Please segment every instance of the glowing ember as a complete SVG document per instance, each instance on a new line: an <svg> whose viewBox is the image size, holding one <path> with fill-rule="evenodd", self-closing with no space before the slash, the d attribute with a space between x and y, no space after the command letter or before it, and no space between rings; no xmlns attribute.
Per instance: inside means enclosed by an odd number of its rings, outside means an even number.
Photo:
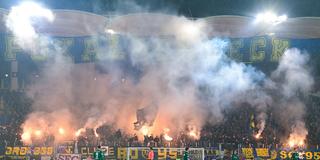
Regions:
<svg viewBox="0 0 320 160"><path fill-rule="evenodd" d="M140 131L144 136L149 134L149 128L147 126L143 126L140 130Z"/></svg>
<svg viewBox="0 0 320 160"><path fill-rule="evenodd" d="M75 136L78 137L80 136L83 131L84 133L84 128L80 128L80 129L76 131Z"/></svg>
<svg viewBox="0 0 320 160"><path fill-rule="evenodd" d="M188 135L192 138L195 139L199 139L200 137L200 133L194 128L193 128L189 131Z"/></svg>
<svg viewBox="0 0 320 160"><path fill-rule="evenodd" d="M290 135L288 140L287 141L287 145L290 147L302 147L306 144L304 144L306 137L308 133L307 128L306 130L305 124L301 122L297 122L292 128L292 133Z"/></svg>
<svg viewBox="0 0 320 160"><path fill-rule="evenodd" d="M257 139L260 139L261 138L261 134L259 133L258 133L255 135L253 136Z"/></svg>
<svg viewBox="0 0 320 160"><path fill-rule="evenodd" d="M166 134L164 134L164 139L167 141L172 141L173 139L173 138Z"/></svg>
<svg viewBox="0 0 320 160"><path fill-rule="evenodd" d="M42 131L41 130L37 130L33 133L37 136L40 137L42 135Z"/></svg>
<svg viewBox="0 0 320 160"><path fill-rule="evenodd" d="M295 146L295 142L293 141L289 141L288 144L291 148Z"/></svg>
<svg viewBox="0 0 320 160"><path fill-rule="evenodd" d="M164 131L164 136L163 136L166 141L171 141L174 139L168 135L168 132L171 130L169 128L165 128Z"/></svg>
<svg viewBox="0 0 320 160"><path fill-rule="evenodd" d="M290 137L287 143L288 146L292 148L295 147L300 147L304 146L304 138L302 137L296 137L294 138Z"/></svg>
<svg viewBox="0 0 320 160"><path fill-rule="evenodd" d="M99 137L99 135L96 130L95 128L94 131L95 137Z"/></svg>
<svg viewBox="0 0 320 160"><path fill-rule="evenodd" d="M59 130L59 134L63 135L64 133L65 135L65 130L63 128L59 128L58 132Z"/></svg>
<svg viewBox="0 0 320 160"><path fill-rule="evenodd" d="M189 137L190 136L194 138L198 137L197 136L196 132L194 131L190 131L189 133Z"/></svg>
<svg viewBox="0 0 320 160"><path fill-rule="evenodd" d="M24 141L30 141L31 137L31 134L29 132L25 132L21 135L21 139Z"/></svg>

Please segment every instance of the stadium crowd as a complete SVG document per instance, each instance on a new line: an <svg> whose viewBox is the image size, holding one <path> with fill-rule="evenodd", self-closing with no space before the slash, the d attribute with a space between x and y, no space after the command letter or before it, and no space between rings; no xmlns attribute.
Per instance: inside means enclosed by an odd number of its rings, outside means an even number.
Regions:
<svg viewBox="0 0 320 160"><path fill-rule="evenodd" d="M139 140L137 134L131 135L127 134L120 129L115 128L109 125L104 125L96 130L100 137L96 137L92 129L87 129L84 135L78 137L77 141L79 146L94 146L98 145L121 146L155 146L159 147L163 146L180 147L188 146L203 147L217 146L219 144L229 144L232 146L253 146L276 147L280 144L281 137L286 134L273 118L272 114L268 112L268 119L264 130L260 139L256 139L253 135L257 132L257 128L252 127L251 123L256 123L255 112L253 108L246 106L242 106L224 111L224 117L223 121L215 125L207 124L202 128L200 139L196 140L189 137L186 133L182 133L169 142L164 139L163 135L157 136L145 136L143 140ZM21 136L22 132L21 125L28 114L31 110L32 101L22 92L4 91L6 92L1 92L1 102L0 119L1 123L0 128L0 146L17 146L22 145ZM309 135L308 133L306 144L312 147L320 143L320 131L318 125L320 121L320 112L318 108L320 101L320 97L316 94L309 96L307 106L307 113L305 117ZM45 142L43 145L47 145L52 142L50 140Z"/></svg>

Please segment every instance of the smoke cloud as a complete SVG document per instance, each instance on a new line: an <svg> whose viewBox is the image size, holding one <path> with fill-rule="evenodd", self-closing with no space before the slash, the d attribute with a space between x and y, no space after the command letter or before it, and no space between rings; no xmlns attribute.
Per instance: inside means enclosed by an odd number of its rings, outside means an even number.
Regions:
<svg viewBox="0 0 320 160"><path fill-rule="evenodd" d="M29 49L38 46L49 54L49 58L41 72L39 80L28 88L28 95L34 100L33 111L22 126L24 133L25 142L31 142L31 135L40 135L39 130L47 135L54 135L56 142L76 137L87 128L96 129L105 124L111 125L123 130L128 133L135 133L133 124L136 120L136 110L155 104L158 106L155 121L152 126L148 128L148 132L158 135L169 129L172 136L184 131L194 138L199 138L201 128L207 122L214 124L220 122L223 118L222 110L233 107L239 102L246 102L257 108L260 113L259 119L260 125L259 135L263 132L267 118L266 113L267 108L273 105L280 106L284 110L288 110L286 116L281 116L284 126L288 126L294 135L305 136L306 131L301 134L295 132L304 127L303 118L305 106L296 93L305 93L309 91L313 83L307 64L308 58L307 54L302 54L296 49L287 50L279 63L278 67L273 73L271 77L266 77L266 75L251 66L231 60L226 56L225 52L230 42L221 39L208 37L209 27L203 20L192 20L182 17L176 17L176 20L168 22L168 27L163 30L170 30L173 36L168 38L151 37L147 40L143 37L127 34L128 42L128 50L126 62L111 61L98 63L104 72L97 70L97 64L92 63L74 64L71 59L66 53L68 46L54 41L47 37L40 40L44 45L40 45L31 39L38 39L39 35L35 31L34 24L29 21L31 17L37 16L42 12L49 21L53 19L52 14L49 10L39 8L36 13L22 18L30 31L27 36L21 35L17 23L21 18L15 15L25 13L25 9L17 11L17 8L13 8L8 17L7 25L18 39L18 44L25 49ZM281 97L273 96L266 90L280 91ZM99 48L99 54L111 54L109 49Z"/></svg>
<svg viewBox="0 0 320 160"><path fill-rule="evenodd" d="M47 41L42 39L40 35L37 32L36 28L39 27L40 22L51 22L54 20L54 16L52 12L48 9L44 8L40 5L34 2L30 1L26 1L17 6L12 7L8 16L6 19L6 25L9 30L15 35L15 40L18 45L22 48L26 50L31 51L30 53L35 53L33 52L40 50L39 46L43 46L44 48L47 44Z"/></svg>

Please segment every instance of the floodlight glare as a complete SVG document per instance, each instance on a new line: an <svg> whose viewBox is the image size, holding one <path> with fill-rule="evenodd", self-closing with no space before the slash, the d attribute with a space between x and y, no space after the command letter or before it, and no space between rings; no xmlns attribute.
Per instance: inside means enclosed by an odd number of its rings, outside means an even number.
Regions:
<svg viewBox="0 0 320 160"><path fill-rule="evenodd" d="M261 13L256 16L255 23L262 23L276 25L281 23L287 20L287 16L285 15L283 15L279 16L274 13L270 11L262 13Z"/></svg>
<svg viewBox="0 0 320 160"><path fill-rule="evenodd" d="M117 34L116 33L114 30L110 29L106 29L106 32L113 35L113 34Z"/></svg>

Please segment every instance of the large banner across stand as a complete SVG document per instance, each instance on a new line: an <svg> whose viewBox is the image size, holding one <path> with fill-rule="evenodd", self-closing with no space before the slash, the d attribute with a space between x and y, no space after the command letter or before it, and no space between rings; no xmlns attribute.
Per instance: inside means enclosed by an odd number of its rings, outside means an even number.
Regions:
<svg viewBox="0 0 320 160"><path fill-rule="evenodd" d="M269 64L276 64L287 48L298 48L311 54L312 55L317 55L320 50L320 39L289 39L272 36L258 36L260 37L238 38L223 38L227 45L226 49L226 53L230 58L240 62L251 64L261 64L264 66L273 66ZM55 37L51 38L52 41L59 44L71 58L76 63L99 62L112 62L128 64L130 60L130 46L135 44L130 44L130 38L124 35L116 35L104 36L76 37ZM46 48L42 50L41 47L38 52L42 54L28 54L17 45L13 36L8 34L0 34L0 62L3 68L0 70L1 74L10 73L11 62L14 61L18 62L18 72L7 77L3 76L0 77L1 87L0 89L8 89L10 85L10 77L17 77L18 81L18 88L23 89L26 81L27 81L26 77L31 73L22 72L35 65L36 64L41 64L52 57L53 53L48 53ZM175 37L140 37L144 43L152 45L150 38L155 38L157 39L168 40Z"/></svg>
<svg viewBox="0 0 320 160"><path fill-rule="evenodd" d="M32 158L38 160L49 158L54 158L58 160L73 160L86 159L92 156L92 154L95 150L95 147L81 146L76 149L72 146L42 147L32 147L24 146L22 147L8 147L2 148L6 151L4 153L0 153L0 158L15 159L21 159ZM256 159L258 158L263 159L280 160L290 158L294 151L289 149L280 149L258 148L240 148L236 151L239 151L239 156L243 159ZM104 146L105 154L107 160L116 159L122 160L127 158L128 154L131 160L146 160L147 158L148 148L136 148L116 147ZM170 159L174 160L182 157L183 148L180 150L172 148L155 148L155 159ZM226 158L230 157L233 151L225 149L220 149L213 147L211 148L204 148L204 155L206 160ZM315 160L320 159L320 150L298 150L299 154L301 158L306 159L313 159ZM200 153L189 153L191 154L200 155ZM195 152L193 149L189 152Z"/></svg>
<svg viewBox="0 0 320 160"><path fill-rule="evenodd" d="M320 39L289 39L270 36L261 36L257 37L243 38L223 39L228 43L226 52L230 58L243 62L251 63L272 62L277 62L287 48L295 47L313 54L317 54L320 49ZM101 60L125 60L130 52L129 47L131 45L129 38L123 35L112 35L108 36L78 37L75 38L61 37L52 38L52 41L59 42L59 44L67 49L67 54L69 54L76 63L100 61ZM21 60L21 54L27 52L24 51L16 44L12 35L4 34L0 34L0 60L9 61ZM38 51L45 54L37 55L32 55L31 58L34 61L45 61L51 54L40 51ZM143 37L146 43L152 45L149 37ZM158 37L158 39L169 39L174 37Z"/></svg>

